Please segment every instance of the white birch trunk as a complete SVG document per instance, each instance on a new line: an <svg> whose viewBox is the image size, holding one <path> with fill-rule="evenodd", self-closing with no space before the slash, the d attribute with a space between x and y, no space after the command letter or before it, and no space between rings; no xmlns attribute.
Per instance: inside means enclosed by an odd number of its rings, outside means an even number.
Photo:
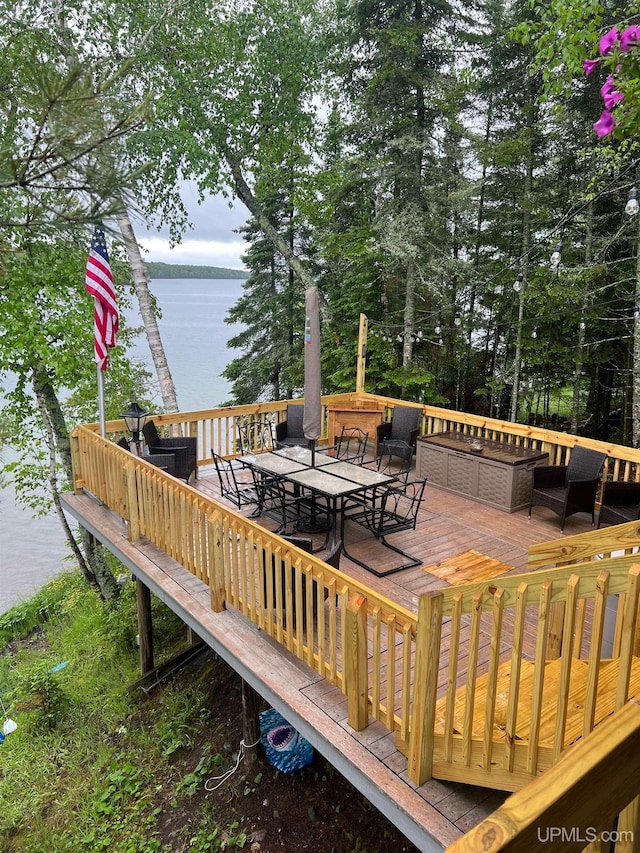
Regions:
<svg viewBox="0 0 640 853"><path fill-rule="evenodd" d="M159 383L163 404L167 412L179 412L174 383L169 368L158 328L157 319L153 309L153 302L149 287L149 281L140 250L128 213L125 212L117 217L118 222L127 252L134 282L134 286L149 347Z"/></svg>

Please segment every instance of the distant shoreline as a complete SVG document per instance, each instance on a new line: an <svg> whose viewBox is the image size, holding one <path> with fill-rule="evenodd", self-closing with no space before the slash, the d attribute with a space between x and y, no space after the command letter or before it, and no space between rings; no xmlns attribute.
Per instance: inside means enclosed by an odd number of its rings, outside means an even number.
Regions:
<svg viewBox="0 0 640 853"><path fill-rule="evenodd" d="M170 279L246 279L250 274L243 270L231 269L214 266L171 264L160 262L147 262L146 266L151 279L157 278Z"/></svg>

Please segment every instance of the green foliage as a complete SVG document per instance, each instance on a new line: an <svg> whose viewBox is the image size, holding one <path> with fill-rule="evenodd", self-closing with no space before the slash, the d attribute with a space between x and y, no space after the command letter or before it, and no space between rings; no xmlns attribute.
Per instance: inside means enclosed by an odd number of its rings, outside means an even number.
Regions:
<svg viewBox="0 0 640 853"><path fill-rule="evenodd" d="M30 633L53 618L62 616L74 609L78 601L86 591L86 585L78 574L61 573L38 590L34 596L0 614L0 646L4 646L10 641Z"/></svg>
<svg viewBox="0 0 640 853"><path fill-rule="evenodd" d="M36 725L44 724L51 730L55 729L68 711L70 704L70 697L61 682L63 678L56 672L51 672L52 667L50 661L43 660L33 664L18 680L15 691L15 699L17 706L27 710L36 711L31 716L32 723Z"/></svg>
<svg viewBox="0 0 640 853"><path fill-rule="evenodd" d="M115 620L127 624L117 633L124 638L136 630L135 600L128 590L116 603L105 604L76 576L62 576L40 591L36 601L24 603L28 613L47 609L49 618L43 622L36 647L30 638L16 634L17 654L0 658L0 696L18 727L2 744L0 835L5 853L75 853L79 851L114 850L124 853L167 853L157 838L163 793L178 805L201 789L209 771L223 762L222 756L205 747L194 770L176 775L170 768L176 738L186 745L199 725L211 730L204 694L212 675L211 668L192 676L187 684L167 685L151 716L150 729L137 720L140 699L125 688L137 676L138 651L115 639ZM239 824L222 831L209 814L203 813L201 823L190 826L193 850L241 848L247 841ZM64 659L70 662L65 668L51 672L54 665ZM170 655L176 645L164 651Z"/></svg>
<svg viewBox="0 0 640 853"><path fill-rule="evenodd" d="M219 753L212 756L209 744L205 744L202 756L193 770L185 774L176 785L176 795L183 794L191 798L202 785L211 772L214 767L218 767L222 764L224 759Z"/></svg>

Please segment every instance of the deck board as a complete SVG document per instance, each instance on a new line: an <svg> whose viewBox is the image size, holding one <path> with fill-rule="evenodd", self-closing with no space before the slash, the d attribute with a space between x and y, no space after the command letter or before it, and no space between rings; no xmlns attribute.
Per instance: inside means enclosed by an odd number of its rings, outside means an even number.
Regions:
<svg viewBox="0 0 640 853"><path fill-rule="evenodd" d="M362 732L355 732L348 726L346 697L231 607L223 613L212 613L208 587L148 542L128 542L122 519L84 495L64 497L65 508L81 521L191 627L270 703L278 707L295 727L422 850L441 850L493 811L508 795L480 787L432 779L418 788L407 780L407 758L396 749L394 738L381 723L374 722ZM419 594L447 586L447 582L424 571L425 567L472 549L514 567L510 575L527 571L527 547L559 536L559 519L545 508L536 508L530 522L526 511L508 514L427 485L415 532L389 537L391 541L419 556L424 564L381 578L343 557L340 570L413 612L417 612ZM401 556L387 550L365 530L350 522L344 530L348 548L376 566ZM219 500L219 492L214 468L202 467L193 486ZM581 514L566 519L565 535L591 530L590 518ZM462 629L458 683L464 682L463 653L469 629ZM489 655L488 640L479 649L481 660ZM271 520L264 524L273 530L277 525ZM527 637L533 642L536 638L530 630Z"/></svg>

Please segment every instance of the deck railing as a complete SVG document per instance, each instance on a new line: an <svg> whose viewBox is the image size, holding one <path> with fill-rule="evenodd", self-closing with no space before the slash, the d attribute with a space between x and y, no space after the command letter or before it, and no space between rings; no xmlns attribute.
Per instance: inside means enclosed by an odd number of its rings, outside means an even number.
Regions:
<svg viewBox="0 0 640 853"><path fill-rule="evenodd" d="M546 774L507 799L504 804L447 849L447 853L525 853L540 849L554 853L582 849L586 853L606 850L612 853L634 853L640 845L640 697L635 697L619 711L612 715Z"/></svg>
<svg viewBox="0 0 640 853"><path fill-rule="evenodd" d="M131 540L146 537L210 587L212 608L235 607L347 695L350 725L364 729L370 715L395 733L398 747L408 752L410 778L420 784L432 775L514 790L554 763L572 743L572 731L584 736L606 712L599 697L606 692L611 712L627 699L636 670L633 648L638 601L638 576L630 550L640 544L639 527L603 531L548 543L538 556L553 570L448 589L420 598L418 617L272 533L98 435L96 424L76 428L72 438L75 490L88 490L127 521ZM578 442L607 452L609 477L637 478L640 451L530 427L423 406L422 434L452 429L549 451L552 462L564 461ZM251 418L284 418L285 402L155 417L159 430L198 437L198 464L202 466L211 462L211 448L228 458L238 454L239 425ZM619 596L613 666L601 653L607 595ZM404 401L354 393L324 398L324 407L375 404L391 409ZM582 683L583 723L577 727L566 711L570 690ZM572 565L587 553L608 555L620 548L628 553L588 565ZM115 436L124 433L123 421L110 421L106 429ZM549 736L548 710L559 719ZM574 634L578 629L582 638L574 655ZM551 657L558 661L552 674L549 664Z"/></svg>
<svg viewBox="0 0 640 853"><path fill-rule="evenodd" d="M412 405L422 409L420 430L422 435L451 430L478 437L501 441L549 453L549 464L566 464L572 448L578 444L604 453L609 457L602 477L615 480L640 480L640 450L571 434L430 406L423 406L384 396L362 393L323 396L323 437L327 436L328 412L333 408L379 406L385 410L385 417L390 418L395 405ZM240 440L239 427L256 419L270 417L274 424L286 419L286 408L289 402L304 402L297 400L263 403L241 406L174 414L160 414L154 416L155 423L169 434L196 436L198 440L198 466L211 464L211 450L224 457L237 455ZM125 432L124 421L116 420L106 423L107 433L120 435ZM98 424L92 424L88 427L98 432Z"/></svg>

